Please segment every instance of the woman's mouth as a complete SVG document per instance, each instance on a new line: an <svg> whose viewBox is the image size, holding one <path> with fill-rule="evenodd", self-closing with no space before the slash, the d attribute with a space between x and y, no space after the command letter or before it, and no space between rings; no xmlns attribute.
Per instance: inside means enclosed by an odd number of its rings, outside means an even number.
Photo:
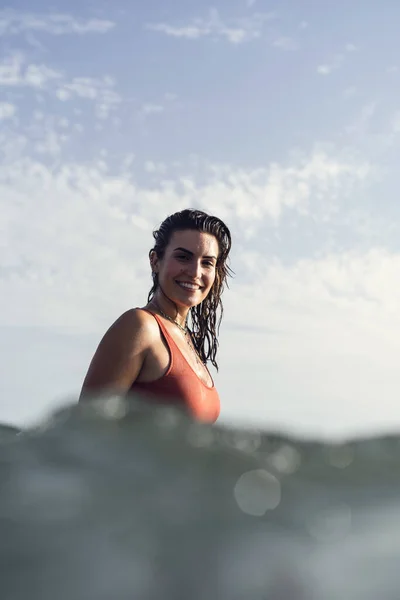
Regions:
<svg viewBox="0 0 400 600"><path fill-rule="evenodd" d="M182 288L191 291L196 291L200 289L201 289L199 285L186 282L176 281L176 283Z"/></svg>

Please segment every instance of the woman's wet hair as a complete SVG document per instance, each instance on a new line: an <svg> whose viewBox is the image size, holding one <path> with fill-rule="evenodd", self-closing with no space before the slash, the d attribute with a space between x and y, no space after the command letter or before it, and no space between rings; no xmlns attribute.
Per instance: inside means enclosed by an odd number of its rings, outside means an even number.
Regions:
<svg viewBox="0 0 400 600"><path fill-rule="evenodd" d="M202 211L193 209L185 209L166 218L157 230L152 233L156 243L149 253L150 257L154 251L158 258L162 259L173 234L177 231L190 230L211 234L217 239L219 247L219 254L217 260L215 281L209 293L202 303L189 309L191 321L191 330L193 342L203 362L209 361L218 370L216 359L218 344L217 338L223 313L223 306L221 298L223 290L228 286L227 277L232 275L232 271L227 263L231 247L231 233L223 221ZM148 296L148 303L152 300L158 287L158 275L153 272L153 285Z"/></svg>

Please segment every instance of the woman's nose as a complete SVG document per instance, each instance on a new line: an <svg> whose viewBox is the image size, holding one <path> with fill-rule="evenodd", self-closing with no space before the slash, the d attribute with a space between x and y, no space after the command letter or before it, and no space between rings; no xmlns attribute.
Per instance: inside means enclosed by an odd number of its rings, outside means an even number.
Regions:
<svg viewBox="0 0 400 600"><path fill-rule="evenodd" d="M187 266L186 270L187 272L193 279L200 278L201 274L201 265L199 262L195 261L191 261Z"/></svg>

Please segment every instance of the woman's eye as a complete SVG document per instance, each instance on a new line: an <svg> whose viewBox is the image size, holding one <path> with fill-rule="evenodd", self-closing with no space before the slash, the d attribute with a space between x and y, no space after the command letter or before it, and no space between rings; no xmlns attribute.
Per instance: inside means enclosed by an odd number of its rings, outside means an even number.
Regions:
<svg viewBox="0 0 400 600"><path fill-rule="evenodd" d="M188 256L184 255L178 255L177 258L178 260L182 260L186 261L190 258ZM208 267L213 267L214 265L214 263L210 261L206 261L202 264Z"/></svg>

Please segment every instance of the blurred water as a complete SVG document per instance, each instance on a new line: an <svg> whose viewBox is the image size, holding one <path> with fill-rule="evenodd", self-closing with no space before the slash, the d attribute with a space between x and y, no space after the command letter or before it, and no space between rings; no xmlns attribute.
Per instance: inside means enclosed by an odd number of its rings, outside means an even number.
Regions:
<svg viewBox="0 0 400 600"><path fill-rule="evenodd" d="M0 424L0 443L5 441L12 440L20 433L20 429L17 428L11 425L5 424Z"/></svg>
<svg viewBox="0 0 400 600"><path fill-rule="evenodd" d="M192 600L399 600L400 439L393 437L355 441L340 445L295 440L272 433L198 425L173 409L145 405L137 399L110 398L62 410L37 429L21 433L0 427L0 598L6 600L129 600L135 599Z"/></svg>

